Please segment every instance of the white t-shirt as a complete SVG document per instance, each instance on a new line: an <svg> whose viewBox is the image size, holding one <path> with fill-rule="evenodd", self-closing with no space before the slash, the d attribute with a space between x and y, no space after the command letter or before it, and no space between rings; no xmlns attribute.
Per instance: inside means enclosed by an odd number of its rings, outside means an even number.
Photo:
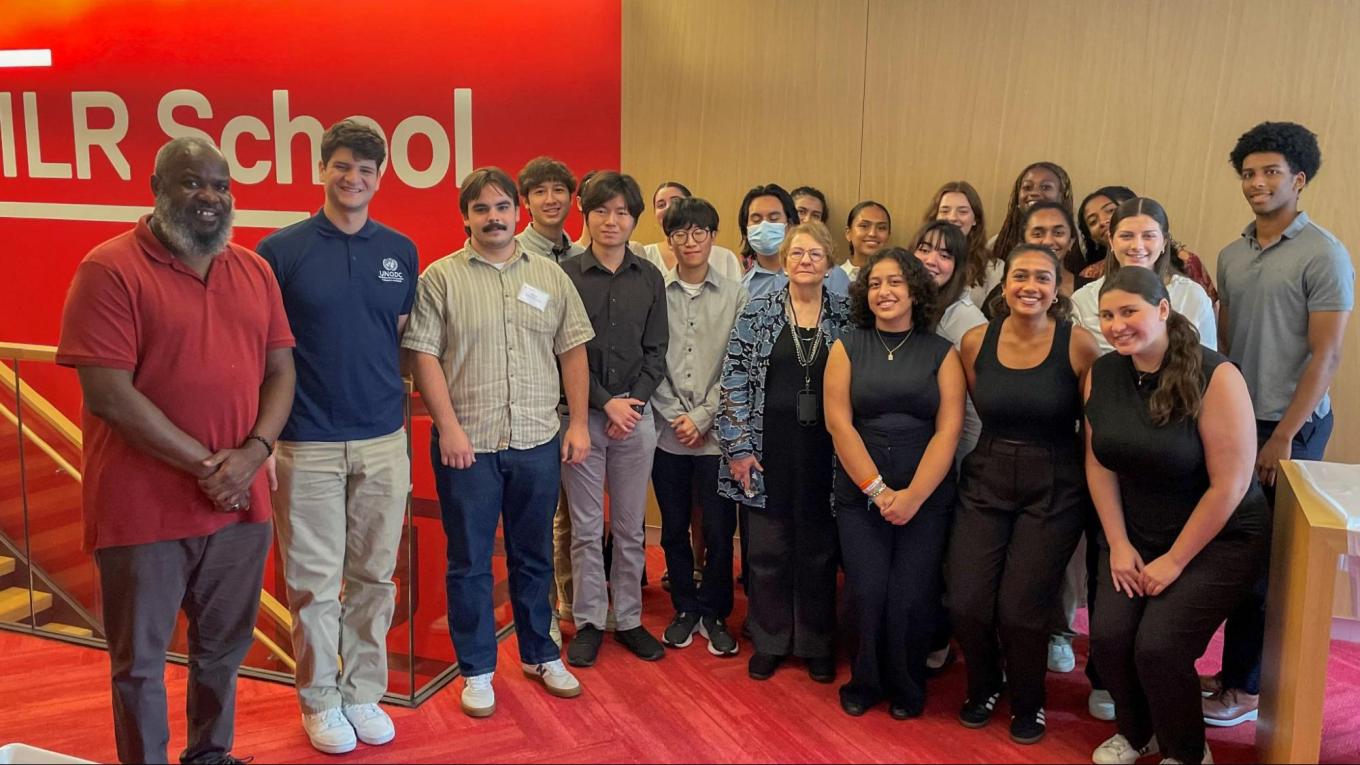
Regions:
<svg viewBox="0 0 1360 765"><path fill-rule="evenodd" d="M743 273L739 259L733 251L724 247L714 244L709 257L709 265L718 274L724 277L738 282L742 281ZM661 243L653 243L643 246L642 251L643 257L653 264L664 274L670 270L666 265L660 249Z"/></svg>
<svg viewBox="0 0 1360 765"><path fill-rule="evenodd" d="M1170 282L1167 286L1171 308L1189 319L1199 332L1201 344L1213 350L1217 350L1217 325L1213 305L1205 290L1196 282L1180 274L1173 274ZM1099 292L1106 279L1102 277L1081 287L1072 295L1073 309L1073 319L1087 329L1095 336L1102 354L1113 351L1113 346L1109 344L1101 331L1099 316Z"/></svg>
<svg viewBox="0 0 1360 765"><path fill-rule="evenodd" d="M987 324L987 320L965 291L958 299L945 310L936 328L936 334L950 341L959 350L964 334L977 326ZM963 458L975 448L981 432L981 422L970 396L966 394L965 401L965 416L955 459L956 469L961 463Z"/></svg>
<svg viewBox="0 0 1360 765"><path fill-rule="evenodd" d="M985 268L983 285L968 287L964 292L970 299L972 305L980 311L987 297L995 287L1001 283L1004 270L1004 261L996 259L989 259Z"/></svg>

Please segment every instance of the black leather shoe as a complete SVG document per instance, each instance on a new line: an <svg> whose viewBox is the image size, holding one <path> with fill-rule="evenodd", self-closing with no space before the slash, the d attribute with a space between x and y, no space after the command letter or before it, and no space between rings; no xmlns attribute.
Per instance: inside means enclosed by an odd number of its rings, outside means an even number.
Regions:
<svg viewBox="0 0 1360 765"><path fill-rule="evenodd" d="M849 699L842 695L840 700L840 704L843 711L848 715L855 717L863 716L866 712L866 707L857 701Z"/></svg>
<svg viewBox="0 0 1360 765"><path fill-rule="evenodd" d="M754 653L749 661L748 666L748 673L751 678L757 680L767 680L773 675L783 661L784 657L770 654Z"/></svg>
<svg viewBox="0 0 1360 765"><path fill-rule="evenodd" d="M889 707L889 712L892 717L897 720L905 720L920 717L923 713L923 709L915 708L899 702L892 702Z"/></svg>
<svg viewBox="0 0 1360 765"><path fill-rule="evenodd" d="M614 639L626 647L636 656L645 661L656 661L664 657L665 651L664 646L642 626L638 626L627 630L616 630Z"/></svg>
<svg viewBox="0 0 1360 765"><path fill-rule="evenodd" d="M821 683L830 683L834 682L836 674L834 657L829 656L808 658L806 661L807 667L810 678L815 681Z"/></svg>
<svg viewBox="0 0 1360 765"><path fill-rule="evenodd" d="M593 625L587 624L579 629L568 645L567 656L567 661L571 666L580 667L592 667L596 661L603 638L603 631Z"/></svg>

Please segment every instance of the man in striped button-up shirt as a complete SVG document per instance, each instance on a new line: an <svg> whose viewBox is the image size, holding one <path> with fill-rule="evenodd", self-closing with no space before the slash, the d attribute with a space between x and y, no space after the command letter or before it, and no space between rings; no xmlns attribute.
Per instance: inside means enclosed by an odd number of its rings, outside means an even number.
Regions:
<svg viewBox="0 0 1360 765"><path fill-rule="evenodd" d="M447 589L450 633L465 679L461 707L470 716L485 717L495 710L491 683L497 652L493 611L491 561L497 523L503 514L511 598L523 668L557 697L575 697L581 686L565 667L549 634L552 567L551 525L558 498L561 462L577 464L590 453L587 417L589 378L585 344L595 334L577 291L559 267L549 259L529 256L513 238L519 199L514 182L497 167L474 171L463 183L459 203L470 239L463 249L434 263L422 275L403 346L410 351L415 383L435 424L430 449L448 545ZM566 392L572 423L561 438L556 408L561 390Z"/></svg>

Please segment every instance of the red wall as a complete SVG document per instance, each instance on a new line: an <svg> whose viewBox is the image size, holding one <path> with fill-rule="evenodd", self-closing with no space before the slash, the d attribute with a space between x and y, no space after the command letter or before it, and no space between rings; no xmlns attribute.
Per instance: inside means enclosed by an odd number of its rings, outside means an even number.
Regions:
<svg viewBox="0 0 1360 765"><path fill-rule="evenodd" d="M53 4L43 0L5 2L0 49L51 48L51 68L0 69L0 340L56 344L63 298L75 266L92 246L130 227L131 223L24 219L2 209L9 203L62 203L151 206L149 182L155 152L178 127L162 125L162 109L179 125L198 129L221 141L225 127L264 130L265 139L242 132L233 144L240 169L234 168L238 242L252 246L271 229L242 227L241 211L314 211L322 201L308 138L297 134L284 151L292 179L281 182L276 145L277 91L286 91L287 118L314 117L323 127L346 116L365 115L377 121L407 166L389 160L373 209L374 216L413 237L426 264L460 246L465 238L457 206L459 171L494 163L515 174L527 159L546 152L565 160L576 172L616 166L619 160L621 21L620 0L584 0L568 3L502 0L482 1L239 0L232 3L191 3L178 0L91 0ZM125 172L97 146L87 152L78 149L76 119L86 116L86 137L121 125L116 111L98 104L122 105L127 131L109 139L126 162ZM432 141L422 134L434 122L447 137L448 169L421 175L432 163ZM455 90L470 89L471 131L455 127ZM180 90L195 91L211 108L210 116L187 106L164 110ZM408 141L393 140L402 121L417 130ZM456 162L457 147L471 148L470 167ZM47 169L29 160L30 142L38 149ZM69 405L67 393L49 390L58 403ZM88 154L87 178L78 177L83 154ZM34 143L30 123L36 121L41 140ZM183 93L177 100L187 103L200 97ZM76 110L73 101L98 105ZM70 178L36 177L45 172Z"/></svg>

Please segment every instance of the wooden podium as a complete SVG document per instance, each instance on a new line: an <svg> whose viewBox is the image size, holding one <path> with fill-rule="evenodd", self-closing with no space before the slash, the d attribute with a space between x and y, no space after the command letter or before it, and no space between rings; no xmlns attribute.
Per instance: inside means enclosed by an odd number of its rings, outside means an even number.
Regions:
<svg viewBox="0 0 1360 765"><path fill-rule="evenodd" d="M1343 566L1360 567L1360 465L1297 461L1284 461L1278 474L1277 499L1274 516L1266 632L1262 668L1261 708L1255 737L1260 761L1266 763L1317 763L1319 755L1326 669L1329 650L1336 581Z"/></svg>

